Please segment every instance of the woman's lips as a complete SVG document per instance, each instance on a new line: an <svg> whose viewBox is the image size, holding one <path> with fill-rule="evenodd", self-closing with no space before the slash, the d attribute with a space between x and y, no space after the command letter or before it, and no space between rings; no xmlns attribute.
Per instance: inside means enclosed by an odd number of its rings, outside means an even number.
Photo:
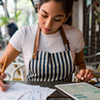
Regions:
<svg viewBox="0 0 100 100"><path fill-rule="evenodd" d="M50 29L44 28L46 31L50 31Z"/></svg>

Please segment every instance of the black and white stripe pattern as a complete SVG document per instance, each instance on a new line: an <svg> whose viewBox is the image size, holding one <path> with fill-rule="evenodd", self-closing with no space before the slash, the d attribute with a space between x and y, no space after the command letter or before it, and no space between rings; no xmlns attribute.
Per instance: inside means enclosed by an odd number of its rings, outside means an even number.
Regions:
<svg viewBox="0 0 100 100"><path fill-rule="evenodd" d="M75 68L73 60L69 46L69 44L65 44L65 47L66 51L55 53L51 53L42 51L38 51L37 59L31 59L29 63L29 72L27 76L28 81L65 81L70 82L72 77L72 73L74 72Z"/></svg>

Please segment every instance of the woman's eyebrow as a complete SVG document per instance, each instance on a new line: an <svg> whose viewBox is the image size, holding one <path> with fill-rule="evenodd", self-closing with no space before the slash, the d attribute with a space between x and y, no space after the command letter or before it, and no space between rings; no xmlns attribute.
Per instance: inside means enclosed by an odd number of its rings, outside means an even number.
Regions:
<svg viewBox="0 0 100 100"><path fill-rule="evenodd" d="M46 13L47 15L48 13L44 10L42 8L42 11Z"/></svg>
<svg viewBox="0 0 100 100"><path fill-rule="evenodd" d="M64 17L64 15L55 15L55 17Z"/></svg>
<svg viewBox="0 0 100 100"><path fill-rule="evenodd" d="M53 17L64 17L64 15L56 15ZM49 14L44 10L42 9L43 12L47 14Z"/></svg>

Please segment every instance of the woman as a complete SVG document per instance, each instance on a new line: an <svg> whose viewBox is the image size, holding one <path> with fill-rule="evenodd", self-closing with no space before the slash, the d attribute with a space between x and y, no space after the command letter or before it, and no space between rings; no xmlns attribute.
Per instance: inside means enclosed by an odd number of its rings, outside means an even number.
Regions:
<svg viewBox="0 0 100 100"><path fill-rule="evenodd" d="M72 74L75 70L75 69L74 62L76 66L76 67L79 71L78 75L77 73L77 78L84 81L87 81L93 78L92 71L88 70L90 69L85 69L85 66L83 56L83 52L84 42L82 34L79 30L73 27L68 25L64 25L64 24L68 19L71 14L72 7L73 3L73 0L40 0L39 8L38 9L39 23L31 26L26 26L18 30L10 40L10 43L9 43L7 48L4 53L0 59L1 69L4 62L5 56L8 55L8 58L6 67L18 56L21 51L22 53L27 71L27 79L33 81L63 81L70 82ZM2 74L0 80L0 88L3 92L3 84L2 80L7 76L4 74Z"/></svg>

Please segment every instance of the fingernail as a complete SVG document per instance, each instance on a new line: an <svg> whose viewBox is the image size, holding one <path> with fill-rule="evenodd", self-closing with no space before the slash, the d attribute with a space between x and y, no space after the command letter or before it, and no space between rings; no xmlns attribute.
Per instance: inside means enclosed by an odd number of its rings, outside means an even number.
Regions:
<svg viewBox="0 0 100 100"><path fill-rule="evenodd" d="M87 76L90 77L90 75Z"/></svg>

